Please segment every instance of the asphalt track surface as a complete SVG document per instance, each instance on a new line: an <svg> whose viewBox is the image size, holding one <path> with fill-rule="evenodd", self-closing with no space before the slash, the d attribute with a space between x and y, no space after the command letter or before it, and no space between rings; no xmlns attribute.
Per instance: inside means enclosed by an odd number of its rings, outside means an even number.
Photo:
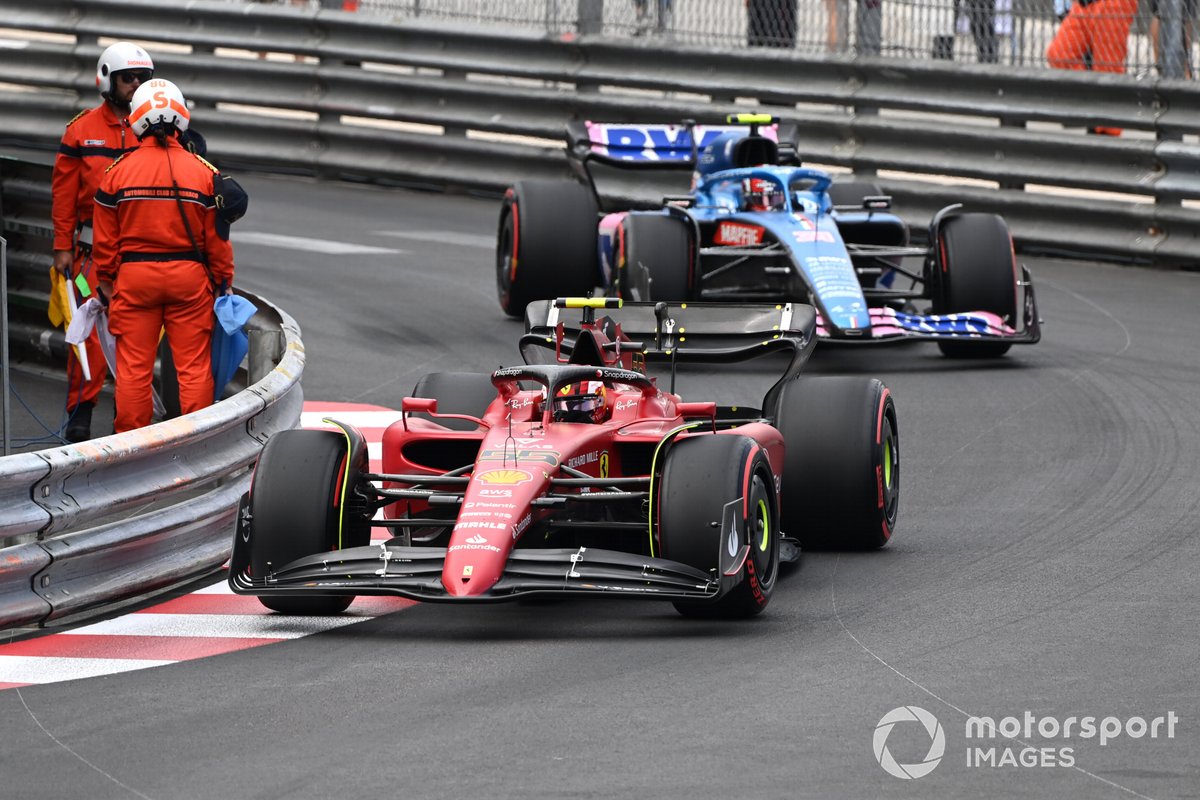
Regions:
<svg viewBox="0 0 1200 800"><path fill-rule="evenodd" d="M902 495L899 528L888 548L872 553L810 553L780 584L768 612L751 622L717 623L683 620L667 605L638 601L414 607L304 638L143 671L0 691L0 796L7 798L274 798L379 797L929 798L1180 798L1200 795L1200 544L1199 275L1030 259L1045 321L1044 341L996 361L948 361L930 346L819 350L810 372L879 375L892 388L900 414ZM515 361L519 325L498 312L491 269L496 200L248 176L252 212L236 228L238 283L275 300L300 322L307 351L305 398L395 407L423 373L436 370L488 370ZM1028 736L967 741L966 715L1022 716L1178 717L1173 737L1099 739ZM926 777L903 781L883 771L872 749L877 725L888 711L910 704L930 711L945 731L944 758ZM686 376L679 389L689 399L758 400L773 368L761 365L717 375ZM967 766L974 747L1047 748L1058 761L1067 747L1075 766ZM917 722L900 722L884 742L897 763L924 760L932 739ZM338 253L329 241L379 248Z"/></svg>

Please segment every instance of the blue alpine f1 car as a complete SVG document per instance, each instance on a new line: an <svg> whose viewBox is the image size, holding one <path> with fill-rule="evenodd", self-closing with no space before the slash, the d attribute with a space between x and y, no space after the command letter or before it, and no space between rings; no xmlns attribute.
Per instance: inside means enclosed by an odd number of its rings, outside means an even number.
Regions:
<svg viewBox="0 0 1200 800"><path fill-rule="evenodd" d="M1008 226L998 214L965 212L957 205L940 210L930 222L927 248L910 246L908 225L891 210L891 200L870 182L837 183L827 172L799 165L794 143L795 127L762 115L738 115L719 126L574 123L567 125L569 159L579 181L521 180L506 192L499 220L496 263L499 303L506 314L519 318L530 301L597 291L635 301L805 302L817 308L818 336L829 341L860 343L931 340L948 356L981 357L1002 355L1014 344L1033 344L1041 339L1038 312L1030 271L1017 262ZM650 204L636 200L652 176L693 170L689 194L659 196ZM601 192L597 184L607 176L621 184L616 192Z"/></svg>

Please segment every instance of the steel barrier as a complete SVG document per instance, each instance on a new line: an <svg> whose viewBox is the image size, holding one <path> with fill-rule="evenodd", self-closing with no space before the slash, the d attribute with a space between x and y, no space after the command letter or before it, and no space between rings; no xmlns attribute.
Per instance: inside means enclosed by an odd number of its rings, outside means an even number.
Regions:
<svg viewBox="0 0 1200 800"><path fill-rule="evenodd" d="M94 65L102 37L120 35L148 43L161 75L175 79L197 107L193 118L217 160L243 168L300 170L320 176L365 178L497 191L518 178L567 176L561 143L563 124L570 119L640 122L717 119L734 110L762 110L797 121L804 161L878 180L913 227L923 228L936 207L959 200L1007 215L1020 246L1179 266L1199 262L1192 245L1200 235L1200 149L1192 134L1200 120L1200 87L1193 82L1139 79L1134 76L879 58L801 57L789 51L718 52L656 40L554 37L510 30L437 27L417 21L390 23L361 14L199 0L180 5L159 0L43 0L6 11L7 26L73 39L0 48L0 74L25 87L51 91L0 91L0 115L10 122L0 136L52 149L69 114L94 103ZM1094 126L1124 127L1120 138L1086 134Z"/></svg>
<svg viewBox="0 0 1200 800"><path fill-rule="evenodd" d="M0 458L0 628L47 623L169 586L219 567L228 558L238 499L249 486L250 468L264 443L277 431L297 427L301 413L304 352L297 323L264 298L247 295L260 309L251 322L251 358L235 380L236 393L209 408L126 433ZM0 213L3 235L10 240L10 297L18 318L12 341L15 350L54 356L60 364L65 355L62 331L48 332L45 319L50 267L49 164L0 157Z"/></svg>

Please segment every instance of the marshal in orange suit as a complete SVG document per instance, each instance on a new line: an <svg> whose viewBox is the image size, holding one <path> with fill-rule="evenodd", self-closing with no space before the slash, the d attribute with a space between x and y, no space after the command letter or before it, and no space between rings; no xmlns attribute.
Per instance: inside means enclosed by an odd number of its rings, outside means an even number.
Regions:
<svg viewBox="0 0 1200 800"><path fill-rule="evenodd" d="M110 166L96 195L94 212L95 252L101 298L110 301L109 326L117 341L115 430L119 433L147 425L152 421L152 376L160 331L165 329L177 370L181 411L186 414L212 404L211 344L214 292L231 292L234 269L232 246L218 231L214 186L215 167L179 144L178 136L187 130L190 117L182 92L170 81L155 78L139 88L133 98L129 122L140 143L137 148Z"/></svg>

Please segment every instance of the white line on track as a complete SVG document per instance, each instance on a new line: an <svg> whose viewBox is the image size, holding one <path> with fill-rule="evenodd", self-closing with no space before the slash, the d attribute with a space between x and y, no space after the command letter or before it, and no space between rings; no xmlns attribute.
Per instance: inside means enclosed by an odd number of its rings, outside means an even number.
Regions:
<svg viewBox="0 0 1200 800"><path fill-rule="evenodd" d="M380 230L371 232L372 235L391 237L438 244L447 244L492 250L496 245L496 236L491 236L445 231L406 231Z"/></svg>
<svg viewBox="0 0 1200 800"><path fill-rule="evenodd" d="M257 245L325 254L336 255L399 254L406 252L402 250L321 239L250 231L232 232L231 239L237 245Z"/></svg>
<svg viewBox="0 0 1200 800"><path fill-rule="evenodd" d="M400 411L390 410L368 411L304 411L301 415L300 426L307 428L334 428L329 424L322 421L327 418L348 424L360 429L383 429L400 419L402 415Z"/></svg>

